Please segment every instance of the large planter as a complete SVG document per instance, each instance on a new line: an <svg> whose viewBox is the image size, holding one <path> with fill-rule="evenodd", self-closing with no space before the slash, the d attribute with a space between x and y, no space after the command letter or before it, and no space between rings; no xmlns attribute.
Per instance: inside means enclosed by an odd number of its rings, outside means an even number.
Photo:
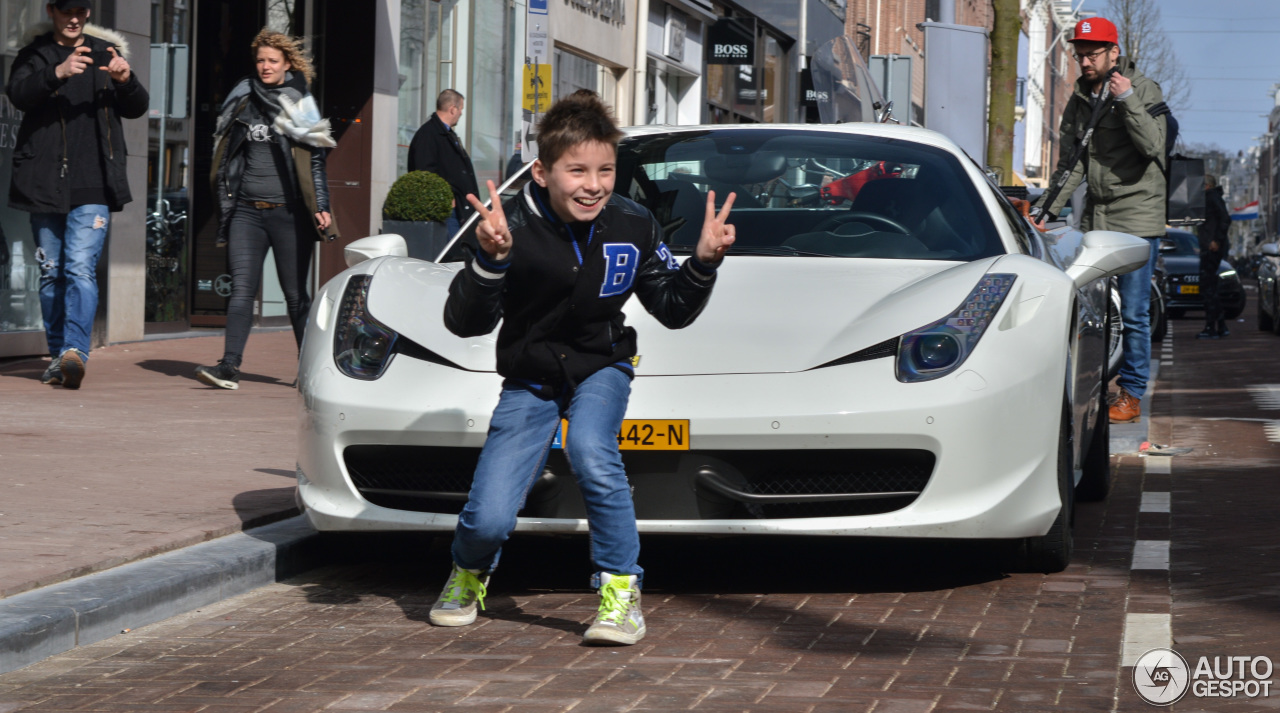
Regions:
<svg viewBox="0 0 1280 713"><path fill-rule="evenodd" d="M398 234L404 238L409 257L430 261L434 261L447 244L450 237L445 223L432 221L407 221L383 219L381 232L385 234Z"/></svg>

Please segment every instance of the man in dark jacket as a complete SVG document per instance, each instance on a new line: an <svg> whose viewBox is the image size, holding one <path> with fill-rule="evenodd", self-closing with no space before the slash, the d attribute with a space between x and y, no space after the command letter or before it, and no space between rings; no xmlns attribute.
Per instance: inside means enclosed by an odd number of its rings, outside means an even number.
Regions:
<svg viewBox="0 0 1280 713"><path fill-rule="evenodd" d="M416 132L411 142L408 155L408 171L428 171L439 175L448 182L454 195L454 209L446 222L450 236L454 234L473 210L464 198L468 194L479 194L473 164L453 127L457 125L464 110L465 100L462 94L452 89L444 89L437 98L437 110Z"/></svg>
<svg viewBox="0 0 1280 713"><path fill-rule="evenodd" d="M96 267L108 233L110 215L132 200L126 172L126 150L121 119L142 117L149 107L148 93L129 68L127 45L118 33L88 24L91 0L57 0L46 5L53 29L41 25L27 34L33 37L15 59L6 90L11 102L24 113L14 147L9 206L29 212L41 270L40 297L51 363L41 380L48 384L78 389L85 373L98 297Z"/></svg>
<svg viewBox="0 0 1280 713"><path fill-rule="evenodd" d="M1205 221L1199 228L1200 258L1200 283L1199 288L1205 304L1205 328L1196 337L1200 339L1217 339L1229 335L1223 314L1219 293L1219 269L1228 245L1227 238L1230 221L1230 215L1223 196L1223 188L1218 185L1217 176L1205 175L1206 206Z"/></svg>

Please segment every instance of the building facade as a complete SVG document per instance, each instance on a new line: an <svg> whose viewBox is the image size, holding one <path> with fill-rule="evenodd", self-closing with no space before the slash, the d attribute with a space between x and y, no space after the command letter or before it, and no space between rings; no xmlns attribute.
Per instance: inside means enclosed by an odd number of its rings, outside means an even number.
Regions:
<svg viewBox="0 0 1280 713"><path fill-rule="evenodd" d="M344 244L381 230L381 206L393 181L406 170L408 142L434 110L438 92L451 87L468 98L457 130L473 161L479 182L502 180L520 147L531 4L547 13L533 22L547 39L551 101L583 87L597 91L613 106L622 124L802 121L799 71L817 46L846 32L844 0L373 0L359 3L340 0L96 0L92 20L124 33L133 47L132 66L154 96L150 116L126 123L133 202L114 217L99 277L102 295L94 345L142 339L151 334L223 325L230 284L225 248L216 244L218 217L210 186L214 122L222 100L240 79L254 72L248 44L262 26L307 37L318 72L312 90L339 144L328 155L330 193L341 240L319 245L312 271L314 285L343 270ZM39 273L27 215L0 205L0 357L45 352L38 294ZM0 0L5 77L29 27L45 19L45 0ZM255 311L259 324L287 324L284 299L272 269L267 268ZM20 113L0 96L0 182L6 187ZM747 54L716 58L707 38L728 29Z"/></svg>

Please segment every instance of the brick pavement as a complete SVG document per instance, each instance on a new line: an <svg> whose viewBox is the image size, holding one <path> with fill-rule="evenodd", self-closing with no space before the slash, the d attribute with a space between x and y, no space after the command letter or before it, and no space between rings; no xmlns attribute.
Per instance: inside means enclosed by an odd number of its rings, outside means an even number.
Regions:
<svg viewBox="0 0 1280 713"><path fill-rule="evenodd" d="M290 386L296 374L296 351L291 331L255 332L249 340L241 389L232 392L210 389L191 378L196 365L216 362L222 351L222 336L131 343L93 350L82 389L72 391L38 383L48 360L32 359L0 363L0 550L0 598L223 535L294 513L295 392Z"/></svg>

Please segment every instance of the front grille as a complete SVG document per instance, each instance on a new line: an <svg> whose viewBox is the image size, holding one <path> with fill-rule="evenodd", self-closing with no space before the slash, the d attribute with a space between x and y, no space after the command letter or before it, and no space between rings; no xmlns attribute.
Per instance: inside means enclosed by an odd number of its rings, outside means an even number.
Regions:
<svg viewBox="0 0 1280 713"><path fill-rule="evenodd" d="M769 496L848 495L850 500L837 499L814 502L780 502L758 503L749 501L737 503L747 516L758 518L798 518L867 515L894 511L909 505L927 485L932 474L936 459L932 452L912 449L881 449L873 450L773 451L738 452L725 458L739 469L739 490L750 495Z"/></svg>
<svg viewBox="0 0 1280 713"><path fill-rule="evenodd" d="M344 451L344 460L352 481L359 493L372 504L410 511L456 514L460 512L469 491L480 450L475 448L360 445L347 447Z"/></svg>
<svg viewBox="0 0 1280 713"><path fill-rule="evenodd" d="M914 501L929 482L936 460L932 452L912 449L841 450L689 451L684 453L623 451L637 516L640 520L713 520L836 517L876 514L902 509ZM465 503L480 452L478 448L361 445L347 447L342 454L355 489L371 504L401 510L457 515ZM585 518L582 500L562 451L553 451L546 470L532 486L522 515L532 517Z"/></svg>

